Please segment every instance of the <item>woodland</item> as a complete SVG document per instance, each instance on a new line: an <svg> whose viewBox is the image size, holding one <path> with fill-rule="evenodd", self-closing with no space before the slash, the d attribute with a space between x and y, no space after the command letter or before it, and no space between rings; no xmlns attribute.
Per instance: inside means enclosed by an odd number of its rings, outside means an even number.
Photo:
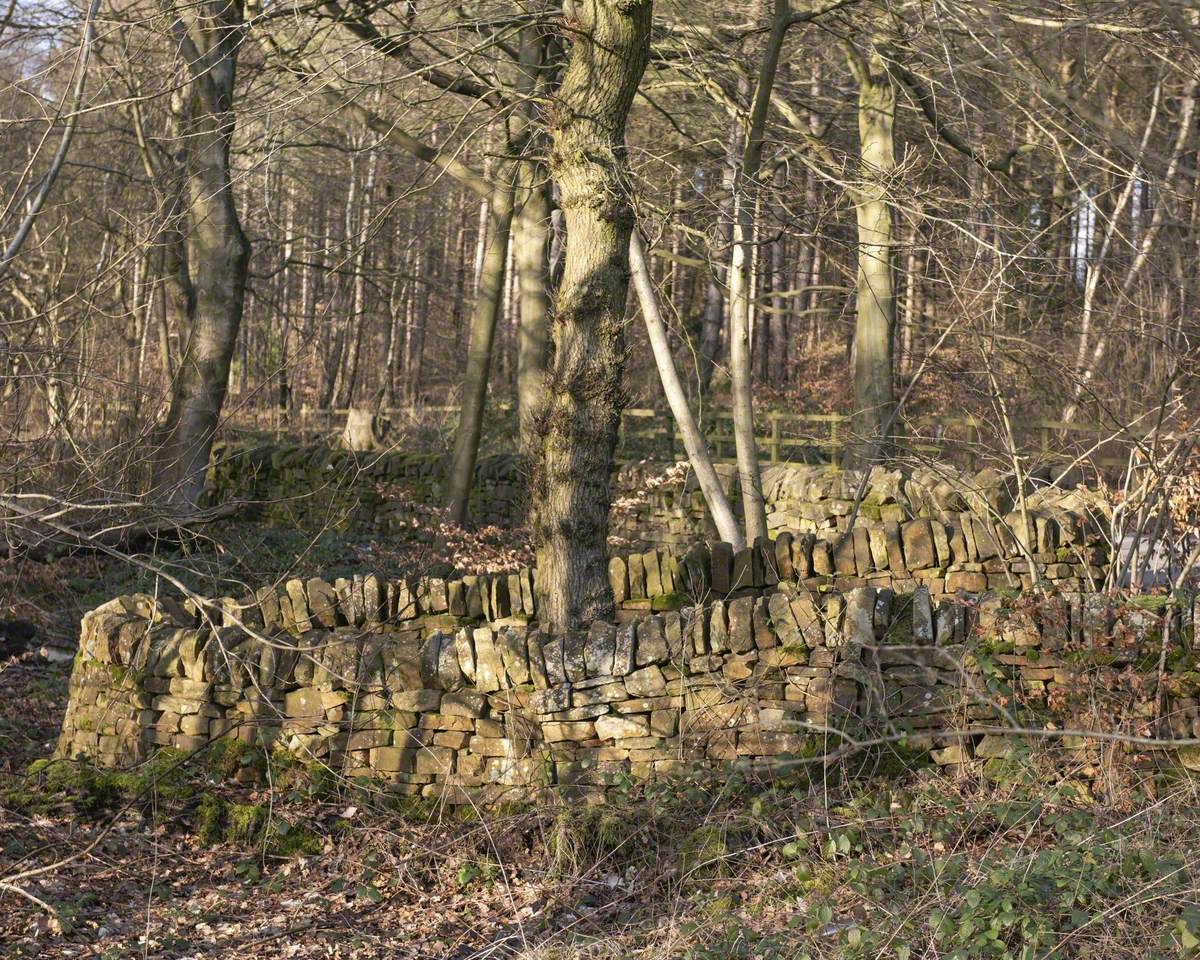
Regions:
<svg viewBox="0 0 1200 960"><path fill-rule="evenodd" d="M1051 775L1052 736L1022 741L1000 774L929 765L904 740L823 755L765 782L741 771L614 783L605 801L452 806L425 795L397 796L326 766L214 748L188 758L164 751L127 770L53 760L85 613L119 596L171 597L210 618L209 598L252 596L261 585L370 573L445 581L533 567L538 629L564 637L625 615L610 564L639 541L629 521L685 481L706 523L702 539L774 555L782 465L822 468L846 482L846 509L825 523L845 541L884 477L938 474L1010 496L976 508L999 524L1049 489L1106 504L1091 590L1184 625L1117 678L1159 723L1168 671L1196 707L1195 593L1200 575L1200 4L1191 0L73 0L0 2L0 957L689 957L1102 958L1194 956L1200 945L1200 722L1173 735L1194 760L1166 770L1108 751L1082 775ZM354 469L222 500L213 490L237 449L263 449L275 469L302 450L338 451ZM418 480L379 478L374 466L398 454L427 465ZM1166 735L1139 722L1120 729L1129 755ZM1043 594L1028 542L1016 591ZM396 520L359 522L382 504ZM521 506L499 520L492 497ZM1158 676L1147 695L1134 667Z"/></svg>

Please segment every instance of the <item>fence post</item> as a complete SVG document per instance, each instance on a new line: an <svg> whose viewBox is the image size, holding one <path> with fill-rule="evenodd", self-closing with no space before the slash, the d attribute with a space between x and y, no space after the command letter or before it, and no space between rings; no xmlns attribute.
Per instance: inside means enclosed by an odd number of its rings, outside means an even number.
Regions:
<svg viewBox="0 0 1200 960"><path fill-rule="evenodd" d="M834 469L840 469L841 457L841 449L839 439L839 419L834 419L830 421L830 456L831 464Z"/></svg>
<svg viewBox="0 0 1200 960"><path fill-rule="evenodd" d="M770 437L771 463L777 463L781 462L780 440L780 417L778 411L770 413Z"/></svg>

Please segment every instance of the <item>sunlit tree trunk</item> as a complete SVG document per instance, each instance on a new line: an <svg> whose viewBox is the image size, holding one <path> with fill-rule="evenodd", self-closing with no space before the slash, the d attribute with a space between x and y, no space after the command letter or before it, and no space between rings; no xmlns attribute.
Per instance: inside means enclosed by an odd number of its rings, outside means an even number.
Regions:
<svg viewBox="0 0 1200 960"><path fill-rule="evenodd" d="M183 351L159 451L155 489L161 498L181 507L194 507L202 494L209 453L227 390L230 364L242 316L249 248L240 224L234 200L230 160L230 144L234 128L233 97L237 58L243 33L243 10L241 0L207 0L174 15L172 27L186 64L188 79L183 127L190 272L195 293L191 308L189 338Z"/></svg>
<svg viewBox="0 0 1200 960"><path fill-rule="evenodd" d="M449 475L448 520L460 526L465 522L480 440L496 327L502 304L511 225L513 214L513 189L500 186L489 204L492 221L487 232L488 240L479 275L464 377L459 421Z"/></svg>
<svg viewBox="0 0 1200 960"><path fill-rule="evenodd" d="M752 252L756 187L761 166L766 120L780 55L791 14L788 0L773 0L772 29L762 56L750 114L745 147L734 190L733 242L729 274L731 402L733 409L733 428L747 542L767 537L766 513L754 427L751 360L750 317Z"/></svg>
<svg viewBox="0 0 1200 960"><path fill-rule="evenodd" d="M613 602L606 562L610 477L624 395L622 380L625 348L623 330L629 275L628 252L632 219L625 163L625 122L648 58L652 12L651 0L583 0L575 5L567 64L556 100L548 169L559 189L566 230L566 248L552 331L554 355L547 374L545 414L539 420L542 456L533 473L534 534L537 543L540 619L547 630L566 630L612 614Z"/></svg>
<svg viewBox="0 0 1200 960"><path fill-rule="evenodd" d="M896 309L893 270L892 213L887 199L888 181L895 168L893 132L895 113L895 92L882 57L873 45L864 52L849 50L849 63L859 87L858 115L860 146L859 182L855 199L858 234L858 265L856 287L857 318L854 331L854 391L853 438L849 459L854 466L866 467L887 457L894 414L893 343Z"/></svg>

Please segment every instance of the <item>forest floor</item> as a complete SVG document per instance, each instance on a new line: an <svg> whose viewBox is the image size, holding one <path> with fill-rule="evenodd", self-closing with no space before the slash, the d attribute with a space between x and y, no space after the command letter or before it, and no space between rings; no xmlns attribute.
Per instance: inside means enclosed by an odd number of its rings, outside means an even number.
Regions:
<svg viewBox="0 0 1200 960"><path fill-rule="evenodd" d="M566 960L570 958L876 958L979 959L1195 957L1200 946L1200 783L1170 771L1135 773L1116 765L1095 792L1030 750L979 775L950 777L917 759L893 753L866 754L828 766L815 762L764 785L738 774L615 789L605 807L518 806L482 811L407 800L278 758L213 751L188 763L164 753L140 770L108 774L61 763L47 765L66 704L69 663L48 661L32 653L0 662L0 958L416 958ZM389 572L419 562L454 563L455 542L419 537L400 545L333 532L315 541L300 533L237 522L205 541L154 558L208 595L278 575L369 568ZM43 638L69 650L82 612L120 593L149 587L148 575L121 563L86 557L11 564L0 575L0 617L32 621ZM521 534L492 535L497 563L522 546ZM240 773L248 764L268 774L251 783Z"/></svg>
<svg viewBox="0 0 1200 960"><path fill-rule="evenodd" d="M9 662L0 674L0 885L0 957L443 958L804 958L1133 958L1194 956L1200 937L1200 797L1195 780L1114 776L1104 797L1081 792L1077 781L1048 779L1034 754L989 778L952 778L896 755L868 755L831 767L814 766L765 785L738 776L617 790L607 807L513 807L483 812L391 797L315 770L269 761L271 785L235 782L241 758L220 755L180 766L169 755L129 774L96 773L65 764L46 766L64 706L68 666L30 658Z"/></svg>

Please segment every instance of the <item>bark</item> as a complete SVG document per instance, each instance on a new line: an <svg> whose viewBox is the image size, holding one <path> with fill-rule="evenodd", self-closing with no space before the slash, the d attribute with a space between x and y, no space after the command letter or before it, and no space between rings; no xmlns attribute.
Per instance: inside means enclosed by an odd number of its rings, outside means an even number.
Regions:
<svg viewBox="0 0 1200 960"><path fill-rule="evenodd" d="M176 506L195 507L202 494L209 453L227 391L230 363L242 316L249 249L238 218L231 179L230 146L234 125L232 102L238 52L242 38L243 8L240 0L208 0L184 15L171 8L174 32L184 58L189 76L183 133L185 148L184 172L189 227L188 250L194 297L190 305L190 336L181 357L170 406L163 428L155 483L157 495Z"/></svg>
<svg viewBox="0 0 1200 960"><path fill-rule="evenodd" d="M771 32L763 53L751 109L745 148L734 191L733 245L729 275L731 395L733 410L733 427L747 541L768 537L760 468L754 432L750 335L750 276L754 230L753 215L755 202L752 191L757 184L761 163L766 120L781 50L791 16L788 0L774 0Z"/></svg>
<svg viewBox="0 0 1200 960"><path fill-rule="evenodd" d="M705 291L705 301L700 337L698 370L699 392L702 397L708 393L720 354L723 324L725 317L725 297L723 286L727 279L726 269L717 261L711 266ZM721 248L728 247L733 238L731 222L738 159L737 152L742 140L742 125L736 116L731 123L723 167L722 184L722 198L718 214L718 229Z"/></svg>
<svg viewBox="0 0 1200 960"><path fill-rule="evenodd" d="M352 261L354 276L350 317L351 325L342 395L343 405L349 407L353 405L358 379L360 355L365 323L366 281L366 256L370 233L370 226L373 213L373 192L378 168L379 150L371 152L366 178L362 190L362 205L354 236L355 253ZM351 226L349 215L347 226ZM348 240L351 235L348 229Z"/></svg>
<svg viewBox="0 0 1200 960"><path fill-rule="evenodd" d="M887 199L888 181L895 168L893 132L895 113L895 92L884 61L873 45L864 53L850 50L849 61L859 87L860 182L855 199L858 234L858 268L856 288L857 318L854 333L854 391L853 438L850 448L850 463L862 469L889 456L889 439L894 418L893 343L896 309L893 270L892 213Z"/></svg>
<svg viewBox="0 0 1200 960"><path fill-rule="evenodd" d="M554 109L549 169L559 189L566 229L566 246L553 326L554 356L547 375L545 411L539 421L542 454L533 476L534 530L538 556L540 612L544 630L569 630L613 613L613 599L607 575L606 547L612 461L623 403L624 311L629 276L628 251L632 221L625 161L625 122L648 58L652 10L651 0L581 0L566 35L571 48Z"/></svg>
<svg viewBox="0 0 1200 960"><path fill-rule="evenodd" d="M523 175L527 179L524 188L524 200L517 223L515 253L520 295L520 319L517 366L517 393L520 448L528 455L534 454L537 437L536 422L543 395L549 344L549 255L550 215L548 190L543 179L544 169L540 164L529 163Z"/></svg>
<svg viewBox="0 0 1200 960"><path fill-rule="evenodd" d="M449 521L461 526L465 524L481 434L496 325L502 302L510 230L513 213L513 190L501 187L488 205L493 219L488 230L488 239L479 274L463 386L461 409L449 477Z"/></svg>
<svg viewBox="0 0 1200 960"><path fill-rule="evenodd" d="M519 324L517 350L517 393L519 444L521 450L531 462L536 456L536 422L543 394L549 343L550 281L550 195L545 164L531 156L520 163L520 209L517 221L514 253L519 290ZM518 92L522 99L522 132L530 129L537 120L537 98L542 92L546 71L546 38L535 25L522 30L519 53L521 70L518 82ZM543 144L534 142L529 149L536 151Z"/></svg>
<svg viewBox="0 0 1200 960"><path fill-rule="evenodd" d="M745 548L744 537L714 467L706 441L691 410L686 393L679 379L646 258L643 240L635 228L630 243L630 268L663 390L683 440L684 446L720 538L732 545L735 551Z"/></svg>

